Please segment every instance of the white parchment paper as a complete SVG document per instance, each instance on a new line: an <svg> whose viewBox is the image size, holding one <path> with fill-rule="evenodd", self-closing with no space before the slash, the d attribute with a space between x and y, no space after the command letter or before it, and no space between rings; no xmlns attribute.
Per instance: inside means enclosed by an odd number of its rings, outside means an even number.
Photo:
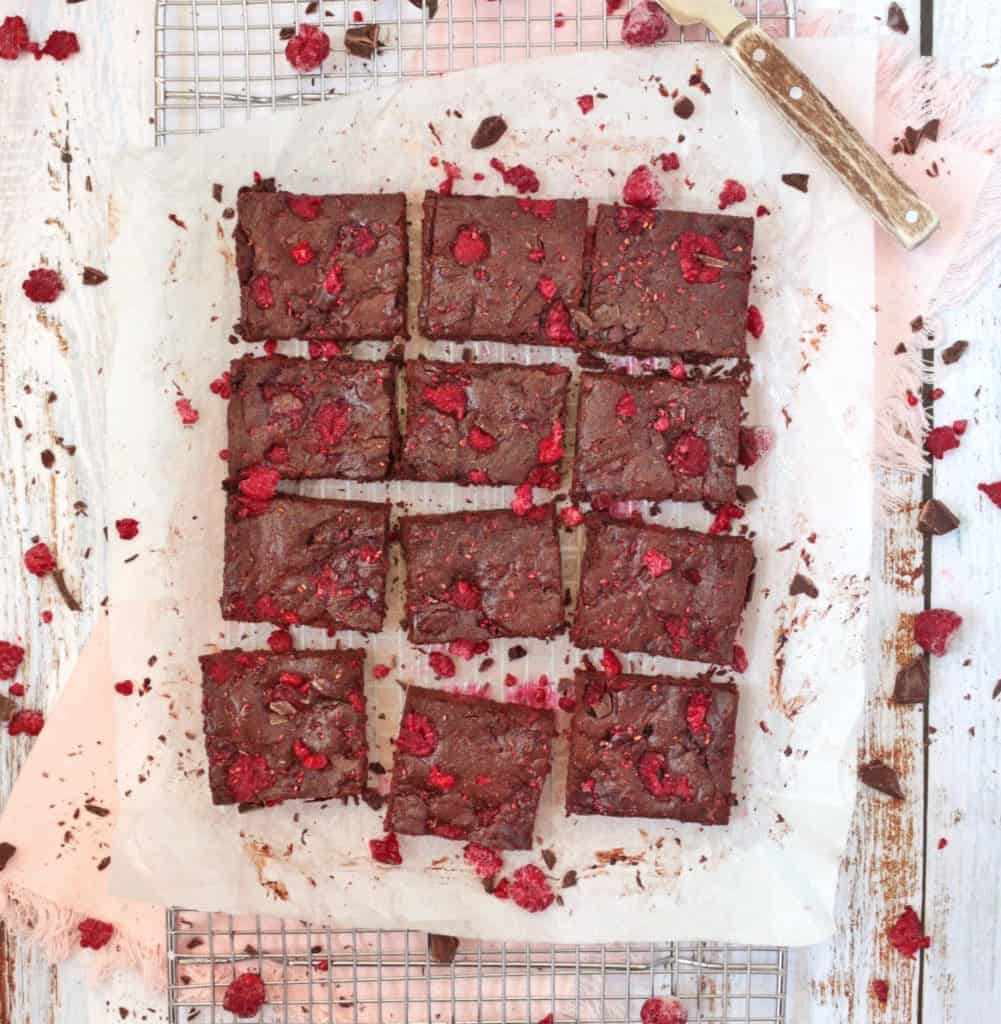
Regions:
<svg viewBox="0 0 1001 1024"><path fill-rule="evenodd" d="M471 937L565 941L686 938L797 944L819 940L831 931L836 877L853 801L854 726L862 704L872 504L874 281L872 225L828 172L782 125L714 48L687 46L659 50L592 54L494 66L331 102L307 112L261 119L163 152L130 152L119 161L112 214L117 227L111 270L117 343L109 380L110 508L141 520L139 540L112 546L111 598L114 678L149 679L143 695L117 702L121 817L111 871L120 895L186 906L334 920L341 926L407 926ZM535 916L486 894L461 857L462 843L401 836L404 866L386 869L370 861L366 840L381 835L381 815L368 807L295 803L245 814L209 803L201 723L198 655L227 645L262 646L271 627L223 623L218 608L222 572L225 405L208 386L248 346L226 342L239 308L230 221L221 214L256 170L296 192L403 190L409 192L413 255L418 252L420 194L443 178L432 155L461 166L460 192L505 191L488 158L535 167L545 195L616 200L627 172L664 150L680 153L682 170L660 177L668 207L712 210L725 177L739 178L750 194L734 213L771 210L757 221L752 299L764 313L765 335L750 343L754 366L747 421L775 431L772 454L741 477L758 491L744 521L752 531L759 564L741 638L751 664L741 677L734 814L728 829L628 819L568 818L562 813L565 748L561 740L539 812L535 850L505 855L507 872L552 850L554 886L572 869L579 883L561 891L563 903ZM401 566L393 565L388 629L376 639L298 630L296 646L360 645L393 670L385 681L368 680L371 755L388 769L402 697L399 683L433 683L425 652L411 647L400 631ZM857 41L802 41L789 49L865 134L871 133L875 62L872 48ZM492 670L461 662L455 683L503 698L506 672L523 682L568 677L583 656L563 639L525 642L530 656L508 663L508 641L491 644ZM357 486L331 481L301 488L325 496L405 499L413 510L506 506L512 490L407 484ZM511 129L494 148L476 153L467 142L482 116L503 113ZM526 361L554 358L554 350L473 343L476 357ZM712 517L702 508L663 503L656 521L706 529ZM694 674L700 666L631 655L631 670ZM407 350L459 359L462 346L417 340ZM816 582L819 597L789 597L789 583L798 570ZM672 113L674 89L693 95L697 114L685 122ZM196 425L183 427L174 406L184 394L201 413ZM567 585L576 590L576 537L565 535ZM781 183L784 171L810 174L807 195ZM697 62L713 92L706 96L686 84ZM586 117L574 102L583 93L605 93ZM223 185L223 205L212 200L212 183ZM385 350L366 344L356 356Z"/></svg>

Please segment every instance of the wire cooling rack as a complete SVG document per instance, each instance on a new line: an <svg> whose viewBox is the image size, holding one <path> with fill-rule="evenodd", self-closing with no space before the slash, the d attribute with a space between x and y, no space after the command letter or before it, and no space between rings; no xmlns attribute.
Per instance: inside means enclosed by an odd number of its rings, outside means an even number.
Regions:
<svg viewBox="0 0 1001 1024"><path fill-rule="evenodd" d="M781 948L681 942L601 945L569 945L461 942L450 964L433 959L428 935L418 932L342 930L258 917L240 917L174 908L167 913L168 997L171 1024L228 1022L235 1019L221 1007L226 986L239 972L258 971L267 982L269 1001L256 1020L283 1024L536 1024L551 1014L554 1024L639 1021L642 1003L651 996L676 996L687 1006L692 1024L781 1024L785 1019L786 951ZM157 0L155 38L155 139L157 144L382 84L531 55L618 46L624 5L611 15L601 0ZM297 75L284 59L285 39L303 23L320 24L331 38L331 54L316 73ZM737 5L775 37L795 36L795 4L779 0L755 0ZM381 49L371 61L346 54L343 43L346 28L378 24ZM669 43L707 39L702 29L674 31Z"/></svg>

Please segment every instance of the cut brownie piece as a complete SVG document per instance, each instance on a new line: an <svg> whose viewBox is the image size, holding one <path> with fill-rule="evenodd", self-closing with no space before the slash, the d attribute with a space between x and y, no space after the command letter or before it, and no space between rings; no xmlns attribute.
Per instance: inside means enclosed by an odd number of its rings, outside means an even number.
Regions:
<svg viewBox="0 0 1001 1024"><path fill-rule="evenodd" d="M405 196L401 193L382 195L300 195L270 190L264 184L241 190L238 197L238 222L234 232L237 268L241 290L241 332L246 341L297 338L355 341L406 336L407 229Z"/></svg>
<svg viewBox="0 0 1001 1024"><path fill-rule="evenodd" d="M527 482L552 489L559 488L569 370L557 365L528 366L504 364L447 363L419 360L406 363L407 421L399 476L409 479L487 484L518 484Z"/></svg>
<svg viewBox="0 0 1001 1024"><path fill-rule="evenodd" d="M441 643L456 639L480 640L496 637L550 637L563 623L563 597L560 555L553 504L534 507L528 515L520 516L509 510L467 512L405 517L400 522L401 540L406 561L406 606L411 642L418 644Z"/></svg>
<svg viewBox="0 0 1001 1024"><path fill-rule="evenodd" d="M629 521L617 521L600 512L586 516L586 542L572 640L579 647L603 647L719 664L732 663L734 640L746 599L755 557L749 539L735 536L708 534Z"/></svg>
<svg viewBox="0 0 1001 1024"><path fill-rule="evenodd" d="M752 218L601 205L598 211L591 262L588 313L594 323L584 344L597 349L631 354L686 356L695 359L740 356L746 352L746 325L754 223Z"/></svg>
<svg viewBox="0 0 1001 1024"><path fill-rule="evenodd" d="M381 628L385 612L385 587L388 558L389 505L385 504L327 500L279 494L264 502L236 494L227 500L222 613L224 619L310 625L334 630L349 629L376 631Z"/></svg>
<svg viewBox="0 0 1001 1024"><path fill-rule="evenodd" d="M395 754L384 829L408 835L434 835L450 839L473 841L495 849L531 849L535 817L542 787L550 770L551 743L555 731L553 711L411 686L407 692Z"/></svg>
<svg viewBox="0 0 1001 1024"><path fill-rule="evenodd" d="M228 414L229 475L236 478L240 471L259 463L274 468L286 479L334 477L363 481L386 479L398 445L395 388L396 366L390 363L335 359L310 360L277 356L258 358L248 356L231 362Z"/></svg>
<svg viewBox="0 0 1001 1024"><path fill-rule="evenodd" d="M367 777L366 719L364 689L364 652L359 650L307 651L276 654L235 649L201 657L204 730L213 803L274 804L290 798L306 799L359 796L365 788Z"/></svg>
<svg viewBox="0 0 1001 1024"><path fill-rule="evenodd" d="M566 813L626 817L668 818L711 825L729 823L738 695L735 685L657 676L627 675L609 676L604 673L577 671L575 681L576 702L571 726L566 795Z"/></svg>
<svg viewBox="0 0 1001 1024"><path fill-rule="evenodd" d="M419 320L422 332L431 338L479 339L521 343L571 344L576 341L569 312L580 305L584 292L587 239L587 200L544 200L509 197L443 196L427 191L424 203L422 281Z"/></svg>
<svg viewBox="0 0 1001 1024"><path fill-rule="evenodd" d="M679 383L664 373L639 376L616 373L584 373L581 378L578 412L573 492L576 500L589 500L597 507L606 507L617 499L729 502L735 501L741 392L736 381L709 381L702 383Z"/></svg>

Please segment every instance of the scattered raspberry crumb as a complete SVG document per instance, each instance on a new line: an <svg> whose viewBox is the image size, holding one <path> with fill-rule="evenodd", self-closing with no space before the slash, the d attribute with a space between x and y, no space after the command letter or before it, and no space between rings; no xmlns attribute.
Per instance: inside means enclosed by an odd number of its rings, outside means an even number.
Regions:
<svg viewBox="0 0 1001 1024"><path fill-rule="evenodd" d="M45 722L43 714L37 711L27 710L21 710L14 714L8 722L8 731L11 736L22 734L37 736L43 729Z"/></svg>
<svg viewBox="0 0 1001 1024"><path fill-rule="evenodd" d="M956 421L962 423L961 429L956 431L956 424L936 427L931 430L926 438L924 448L935 458L941 460L947 452L960 446L959 436L965 432L966 426L965 421Z"/></svg>
<svg viewBox="0 0 1001 1024"><path fill-rule="evenodd" d="M602 653L601 662L602 671L610 675L619 675L622 671L622 665L620 660L616 654L609 649L605 648Z"/></svg>
<svg viewBox="0 0 1001 1024"><path fill-rule="evenodd" d="M452 246L453 257L459 265L468 266L481 262L489 253L488 240L474 227L461 227L458 232Z"/></svg>
<svg viewBox="0 0 1001 1024"><path fill-rule="evenodd" d="M523 483L515 488L514 497L512 501L512 509L516 515L523 516L529 513L534 506L531 484Z"/></svg>
<svg viewBox="0 0 1001 1024"><path fill-rule="evenodd" d="M175 402L175 406L180 417L181 421L184 426L189 426L195 424L199 418L199 413L192 405L189 399L185 398L181 398Z"/></svg>
<svg viewBox="0 0 1001 1024"><path fill-rule="evenodd" d="M558 301L550 306L546 314L545 325L545 336L551 341L558 344L572 344L578 339L571 323L570 313L564 302Z"/></svg>
<svg viewBox="0 0 1001 1024"><path fill-rule="evenodd" d="M748 308L746 327L748 332L756 339L760 339L764 329L764 320L760 310L757 306L752 304Z"/></svg>
<svg viewBox="0 0 1001 1024"><path fill-rule="evenodd" d="M443 414L452 416L459 420L463 419L466 413L467 403L466 391L460 384L446 383L435 386L425 386L422 392L423 398L431 404L435 409Z"/></svg>
<svg viewBox="0 0 1001 1024"><path fill-rule="evenodd" d="M53 614L50 610L46 610L41 613L41 618L42 622L48 624L52 622Z"/></svg>
<svg viewBox="0 0 1001 1024"><path fill-rule="evenodd" d="M369 839L370 852L373 860L379 863L389 865L399 865L403 862L396 834L391 832L381 839Z"/></svg>
<svg viewBox="0 0 1001 1024"><path fill-rule="evenodd" d="M54 302L63 290L64 286L60 275L57 271L47 268L37 268L29 271L28 277L22 284L22 289L27 297L33 302L41 304Z"/></svg>
<svg viewBox="0 0 1001 1024"><path fill-rule="evenodd" d="M582 113L585 115L591 112L594 108L595 103L593 94L585 94L577 97L576 102Z"/></svg>
<svg viewBox="0 0 1001 1024"><path fill-rule="evenodd" d="M931 391L930 396L932 401L936 401L944 397L945 391L940 387L936 387Z"/></svg>
<svg viewBox="0 0 1001 1024"><path fill-rule="evenodd" d="M535 172L523 164L518 164L509 168L496 157L490 160L490 167L499 173L505 183L514 186L520 194L539 192L540 184Z"/></svg>
<svg viewBox="0 0 1001 1024"><path fill-rule="evenodd" d="M717 241L710 236L697 234L692 232L684 232L680 237L678 246L679 264L685 281L689 283L714 283L720 280L723 268L705 263L700 257L704 256L717 260L723 261L723 252Z"/></svg>
<svg viewBox="0 0 1001 1024"><path fill-rule="evenodd" d="M684 1005L675 999L664 999L657 997L651 997L644 1002L641 1008L640 1015L642 1024L687 1024L688 1014Z"/></svg>
<svg viewBox="0 0 1001 1024"><path fill-rule="evenodd" d="M926 651L940 657L945 654L952 636L963 622L962 617L949 609L928 609L917 614L914 621L913 632L915 642Z"/></svg>
<svg viewBox="0 0 1001 1024"><path fill-rule="evenodd" d="M277 470L257 464L252 466L246 470L238 484L238 489L243 496L253 501L268 501L275 495L280 476Z"/></svg>
<svg viewBox="0 0 1001 1024"><path fill-rule="evenodd" d="M636 411L634 397L629 393L624 393L616 404L615 411L617 417L621 419L629 419L635 416Z"/></svg>
<svg viewBox="0 0 1001 1024"><path fill-rule="evenodd" d="M510 881L506 878L501 878L495 885L493 889L492 894L495 898L503 900L510 898Z"/></svg>
<svg viewBox="0 0 1001 1024"><path fill-rule="evenodd" d="M125 696L131 696L134 691L134 684L132 680L124 680L114 684L114 690L119 694Z"/></svg>
<svg viewBox="0 0 1001 1024"><path fill-rule="evenodd" d="M133 518L123 518L115 521L115 527L121 540L132 540L139 534L139 521Z"/></svg>
<svg viewBox="0 0 1001 1024"><path fill-rule="evenodd" d="M443 168L445 172L445 178L439 183L437 191L440 195L452 195L454 181L462 178L461 168L457 165L447 160L442 162Z"/></svg>
<svg viewBox="0 0 1001 1024"><path fill-rule="evenodd" d="M25 695L26 690L23 684L19 683L14 683L9 688L9 692L12 696L21 697Z"/></svg>
<svg viewBox="0 0 1001 1024"><path fill-rule="evenodd" d="M610 16L617 12L624 4L625 0L606 0L606 15Z"/></svg>
<svg viewBox="0 0 1001 1024"><path fill-rule="evenodd" d="M874 979L871 983L871 989L873 994L880 1004L886 1004L888 1000L889 985L887 981L883 979Z"/></svg>
<svg viewBox="0 0 1001 1024"><path fill-rule="evenodd" d="M78 38L74 32L61 30L56 30L50 34L40 52L35 52L36 59L40 59L42 55L49 56L61 62L80 51Z"/></svg>
<svg viewBox="0 0 1001 1024"><path fill-rule="evenodd" d="M333 358L341 354L340 346L335 341L314 341L308 341L308 351L311 359L329 358Z"/></svg>
<svg viewBox="0 0 1001 1024"><path fill-rule="evenodd" d="M286 58L292 67L301 72L307 72L319 67L330 53L330 39L318 26L310 24L302 24L298 34L288 41L285 51Z"/></svg>
<svg viewBox="0 0 1001 1024"><path fill-rule="evenodd" d="M355 10L352 15L352 19L356 22L362 22L364 15L360 10Z"/></svg>
<svg viewBox="0 0 1001 1024"><path fill-rule="evenodd" d="M390 673L390 666L380 663L373 666L373 674L376 679L385 679Z"/></svg>
<svg viewBox="0 0 1001 1024"><path fill-rule="evenodd" d="M104 947L110 941L115 928L109 923L89 917L78 923L81 948L87 948L98 950Z"/></svg>
<svg viewBox="0 0 1001 1024"><path fill-rule="evenodd" d="M26 24L21 16L8 16L0 26L0 59L9 60L16 60L22 52L29 50L30 40Z"/></svg>
<svg viewBox="0 0 1001 1024"><path fill-rule="evenodd" d="M225 993L223 1003L223 1008L239 1017L248 1018L257 1016L261 1006L266 1003L266 991L264 983L259 974L252 972L246 972L237 976L228 986Z"/></svg>
<svg viewBox="0 0 1001 1024"><path fill-rule="evenodd" d="M548 1013L542 1018L536 1024L553 1024L554 1020L552 1013Z"/></svg>
<svg viewBox="0 0 1001 1024"><path fill-rule="evenodd" d="M464 846L463 855L465 860L474 866L477 876L481 878L490 878L496 875L503 866L503 859L497 852L478 843L472 842Z"/></svg>
<svg viewBox="0 0 1001 1024"><path fill-rule="evenodd" d="M643 555L643 561L652 576L656 578L670 571L672 567L672 563L671 559L655 549L648 549Z"/></svg>
<svg viewBox="0 0 1001 1024"><path fill-rule="evenodd" d="M745 672L749 664L747 655L744 649L741 645L733 644L733 654L732 667L738 672Z"/></svg>
<svg viewBox="0 0 1001 1024"><path fill-rule="evenodd" d="M640 165L630 172L623 187L622 196L624 202L629 206L646 209L656 207L663 197L663 192L659 183L653 176L648 165Z"/></svg>
<svg viewBox="0 0 1001 1024"><path fill-rule="evenodd" d="M576 506L566 506L561 509L559 514L564 525L569 528L574 528L584 521L584 516Z"/></svg>
<svg viewBox="0 0 1001 1024"><path fill-rule="evenodd" d="M642 0L627 13L622 23L621 38L626 45L635 46L647 46L652 45L664 38L668 34L669 24L667 15L661 6L652 0Z"/></svg>
<svg viewBox="0 0 1001 1024"><path fill-rule="evenodd" d="M948 843L948 839L942 836L938 841L937 845L937 849L941 850L947 847Z"/></svg>
<svg viewBox="0 0 1001 1024"><path fill-rule="evenodd" d="M553 420L550 433L538 442L537 451L538 462L543 465L552 465L557 463L562 459L564 452L563 446L564 428L559 419Z"/></svg>
<svg viewBox="0 0 1001 1024"><path fill-rule="evenodd" d="M990 484L984 483L978 483L978 490L985 494L992 503L1001 508L1001 480Z"/></svg>
<svg viewBox="0 0 1001 1024"><path fill-rule="evenodd" d="M522 867L514 872L510 888L510 896L517 905L523 909L533 913L547 909L556 898L543 872L536 866L530 864Z"/></svg>
<svg viewBox="0 0 1001 1024"><path fill-rule="evenodd" d="M918 950L928 948L931 944L931 939L924 934L921 921L911 905L907 905L904 910L887 932L891 944L905 957L913 959Z"/></svg>
<svg viewBox="0 0 1001 1024"><path fill-rule="evenodd" d="M759 205L756 210L756 217L760 218L765 216L769 216L770 212L769 208L763 205Z"/></svg>
<svg viewBox="0 0 1001 1024"><path fill-rule="evenodd" d="M29 572L39 577L47 575L55 569L56 561L50 549L46 543L40 541L28 549L24 555L24 563Z"/></svg>
<svg viewBox="0 0 1001 1024"><path fill-rule="evenodd" d="M688 777L683 775L673 777L668 770L666 757L662 754L648 750L640 759L636 769L645 788L652 795L659 798L677 797L685 801L690 801L694 796Z"/></svg>
<svg viewBox="0 0 1001 1024"><path fill-rule="evenodd" d="M654 162L659 162L662 170L666 172L680 169L680 158L676 152L670 153L662 153L654 158Z"/></svg>
<svg viewBox="0 0 1001 1024"><path fill-rule="evenodd" d="M489 642L484 640L482 641L476 641L465 639L457 639L449 643L448 650L449 654L467 661L473 660L472 659L489 651Z"/></svg>
<svg viewBox="0 0 1001 1024"><path fill-rule="evenodd" d="M414 756L423 757L430 755L437 748L438 740L438 735L434 725L426 716L416 712L410 712L405 715L401 725L401 729L396 741L397 750Z"/></svg>
<svg viewBox="0 0 1001 1024"><path fill-rule="evenodd" d="M21 646L5 641L0 641L0 680L8 680L13 679L24 657L24 650Z"/></svg>
<svg viewBox="0 0 1001 1024"><path fill-rule="evenodd" d="M730 206L743 201L747 199L747 192L744 185L734 179L726 179L718 197L718 208L723 211Z"/></svg>
<svg viewBox="0 0 1001 1024"><path fill-rule="evenodd" d="M675 363L670 367L669 372L670 377L674 380L683 381L687 380L687 372L683 364L680 361Z"/></svg>
<svg viewBox="0 0 1001 1024"><path fill-rule="evenodd" d="M916 407L919 403L920 400L914 392L909 389L905 391L905 398L909 407Z"/></svg>
<svg viewBox="0 0 1001 1024"><path fill-rule="evenodd" d="M429 665L436 678L451 678L455 676L456 672L456 667L453 659L443 652L431 652L428 659Z"/></svg>
<svg viewBox="0 0 1001 1024"><path fill-rule="evenodd" d="M744 510L738 505L729 504L722 507L717 511L714 519L708 530L708 534L715 535L729 533L732 527L733 520L743 518L744 514Z"/></svg>

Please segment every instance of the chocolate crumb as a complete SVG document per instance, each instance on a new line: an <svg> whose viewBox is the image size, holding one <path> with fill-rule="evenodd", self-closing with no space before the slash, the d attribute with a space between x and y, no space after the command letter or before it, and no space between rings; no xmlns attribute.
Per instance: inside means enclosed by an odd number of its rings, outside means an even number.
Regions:
<svg viewBox="0 0 1001 1024"><path fill-rule="evenodd" d="M186 946L187 950L193 950L198 948L204 944L204 940L199 937L193 937L187 941Z"/></svg>
<svg viewBox="0 0 1001 1024"><path fill-rule="evenodd" d="M809 175L804 173L788 173L781 176L782 182L791 187L804 193L808 193Z"/></svg>
<svg viewBox="0 0 1001 1024"><path fill-rule="evenodd" d="M0 873L4 870L9 862L16 852L16 846L8 842L0 842Z"/></svg>
<svg viewBox="0 0 1001 1024"><path fill-rule="evenodd" d="M910 320L910 327L912 332L916 333L922 330L924 326L923 316L919 315Z"/></svg>
<svg viewBox="0 0 1001 1024"><path fill-rule="evenodd" d="M508 125L502 116L492 115L483 119L475 130L470 143L473 149L480 149L487 148L495 144L506 133Z"/></svg>
<svg viewBox="0 0 1001 1024"><path fill-rule="evenodd" d="M894 355L899 355L903 354L907 352L907 347L904 342L899 342L894 351Z"/></svg>
<svg viewBox="0 0 1001 1024"><path fill-rule="evenodd" d="M965 340L958 340L941 351L941 356L942 362L947 365L951 365L959 361L963 356L969 347L969 342Z"/></svg>
<svg viewBox="0 0 1001 1024"><path fill-rule="evenodd" d="M896 770L882 761L875 760L865 765L860 766L858 772L859 779L863 784L897 800L903 800L905 795Z"/></svg>
<svg viewBox="0 0 1001 1024"><path fill-rule="evenodd" d="M169 213L167 219L183 230L187 230L187 226L185 222L174 213Z"/></svg>
<svg viewBox="0 0 1001 1024"><path fill-rule="evenodd" d="M280 40L285 41L292 39L295 35L295 29L290 26L280 28L279 35Z"/></svg>
<svg viewBox="0 0 1001 1024"><path fill-rule="evenodd" d="M738 501L743 504L747 504L757 499L757 495L755 489L750 485L743 484L737 486L736 493Z"/></svg>
<svg viewBox="0 0 1001 1024"><path fill-rule="evenodd" d="M89 266L84 266L82 273L82 284L90 286L97 286L102 284L108 280L108 275L104 272L96 268Z"/></svg>
<svg viewBox="0 0 1001 1024"><path fill-rule="evenodd" d="M315 13L318 9L319 5L319 0L309 0L306 6L305 11L306 14L311 14Z"/></svg>
<svg viewBox="0 0 1001 1024"><path fill-rule="evenodd" d="M221 183L213 183L212 188L212 196L215 201L221 204L223 193L223 187Z"/></svg>
<svg viewBox="0 0 1001 1024"><path fill-rule="evenodd" d="M547 867L550 871L554 868L557 861L556 853L549 848L541 850L541 856Z"/></svg>
<svg viewBox="0 0 1001 1024"><path fill-rule="evenodd" d="M938 536L948 534L957 528L960 522L958 518L944 503L937 499L930 499L921 506L917 526L919 531L927 535Z"/></svg>
<svg viewBox="0 0 1001 1024"><path fill-rule="evenodd" d="M41 452L40 457L43 467L47 469L51 469L55 461L55 455L50 449L46 449Z"/></svg>
<svg viewBox="0 0 1001 1024"><path fill-rule="evenodd" d="M364 59L369 59L383 47L379 40L379 24L368 24L349 28L345 31L344 40L344 48L349 54Z"/></svg>
<svg viewBox="0 0 1001 1024"><path fill-rule="evenodd" d="M1001 694L1001 679L999 679L996 684L992 692L992 699L997 699Z"/></svg>
<svg viewBox="0 0 1001 1024"><path fill-rule="evenodd" d="M8 722L17 709L17 704L5 695L0 694L0 722Z"/></svg>
<svg viewBox="0 0 1001 1024"><path fill-rule="evenodd" d="M905 13L897 3L890 3L886 17L886 23L888 28L901 34L907 34L909 30L909 25Z"/></svg>
<svg viewBox="0 0 1001 1024"><path fill-rule="evenodd" d="M695 110L695 106L692 100L686 96L682 96L675 101L673 108L675 115L682 119L686 120L692 116Z"/></svg>
<svg viewBox="0 0 1001 1024"><path fill-rule="evenodd" d="M86 811L99 817L105 817L109 815L110 811L102 806L89 802L84 804L84 808Z"/></svg>
<svg viewBox="0 0 1001 1024"><path fill-rule="evenodd" d="M508 660L513 661L524 658L528 653L526 648L522 645L518 644L513 646L508 649Z"/></svg>
<svg viewBox="0 0 1001 1024"><path fill-rule="evenodd" d="M912 704L918 704L926 702L929 694L929 675L926 661L922 656L899 670L896 676L892 699L894 703L903 705Z"/></svg>
<svg viewBox="0 0 1001 1024"><path fill-rule="evenodd" d="M494 658L487 658L482 661L478 667L478 671L482 673L487 671L492 668L495 663Z"/></svg>
<svg viewBox="0 0 1001 1024"><path fill-rule="evenodd" d="M428 947L431 960L437 963L446 964L451 964L454 960L459 943L459 939L452 936L433 934L428 934Z"/></svg>
<svg viewBox="0 0 1001 1024"><path fill-rule="evenodd" d="M105 856L98 862L97 867L97 871L104 871L110 865L111 861L111 856Z"/></svg>
<svg viewBox="0 0 1001 1024"><path fill-rule="evenodd" d="M568 888L577 885L578 877L576 870L570 869L564 875L561 884L562 888Z"/></svg>
<svg viewBox="0 0 1001 1024"><path fill-rule="evenodd" d="M235 210L231 207L227 207L223 210L221 215L223 219L233 219L235 216Z"/></svg>
<svg viewBox="0 0 1001 1024"><path fill-rule="evenodd" d="M818 589L811 579L800 573L796 573L791 581L789 589L789 595L794 596L804 594L812 598L816 598L819 593Z"/></svg>
<svg viewBox="0 0 1001 1024"><path fill-rule="evenodd" d="M370 762L368 767L370 772L376 775L386 775L386 768L379 762L373 761Z"/></svg>

